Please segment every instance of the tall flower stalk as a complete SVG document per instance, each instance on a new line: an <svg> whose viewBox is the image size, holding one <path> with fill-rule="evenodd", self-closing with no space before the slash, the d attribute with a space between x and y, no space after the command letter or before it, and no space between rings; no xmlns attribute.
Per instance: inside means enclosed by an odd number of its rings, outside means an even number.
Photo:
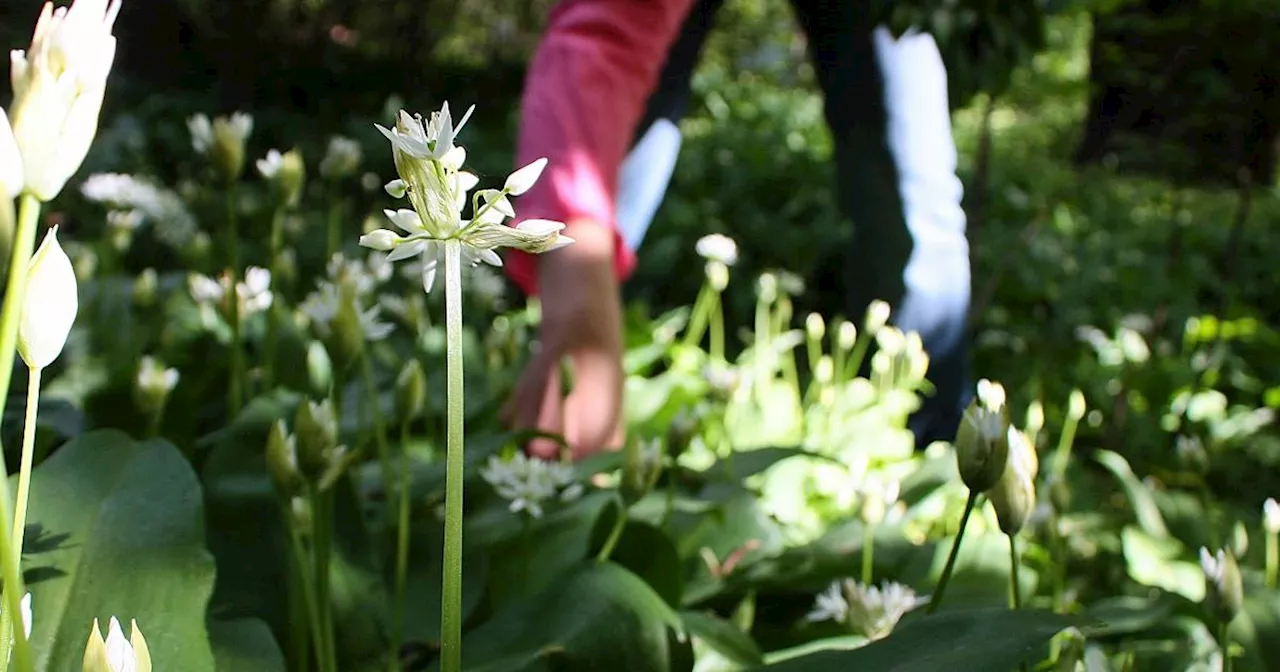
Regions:
<svg viewBox="0 0 1280 672"><path fill-rule="evenodd" d="M441 258L444 266L446 310L446 387L447 391L445 528L442 603L442 671L457 672L461 669L463 484L464 468L463 446L464 416L462 341L462 268L482 261L495 266L503 264L495 249L507 246L534 253L546 252L573 242L560 234L564 223L536 219L526 220L513 227L504 225L515 213L508 197L523 194L536 182L547 162L541 158L509 175L502 189L482 189L471 194L471 219L462 219L470 191L478 184L478 177L461 169L467 152L453 142L471 114L469 109L455 128L447 103L428 120L400 111L394 128L376 127L391 142L398 178L385 186L388 193L397 198L408 197L413 209L386 210L386 217L404 235L388 229L378 229L361 237L360 245L387 253L389 262L421 257L421 280L426 293L432 289Z"/></svg>

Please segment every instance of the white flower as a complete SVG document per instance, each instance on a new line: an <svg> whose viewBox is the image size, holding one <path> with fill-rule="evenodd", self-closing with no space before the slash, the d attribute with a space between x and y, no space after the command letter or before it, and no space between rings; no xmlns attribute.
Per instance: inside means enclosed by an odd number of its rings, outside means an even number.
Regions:
<svg viewBox="0 0 1280 672"><path fill-rule="evenodd" d="M243 281L237 284L236 291L240 310L242 315L246 316L269 309L273 302L273 295L270 290L271 280L271 274L269 270L259 267L249 267L245 273Z"/></svg>
<svg viewBox="0 0 1280 672"><path fill-rule="evenodd" d="M508 509L514 513L525 512L531 517L540 518L544 512L544 504L553 501L571 501L581 496L584 487L577 480L576 472L571 465L528 457L522 453L516 453L512 458L505 460L497 456L491 456L481 475L495 490L498 495L509 502Z"/></svg>
<svg viewBox="0 0 1280 672"><path fill-rule="evenodd" d="M357 171L362 160L362 152L360 144L355 140L340 136L332 136L329 142L326 153L321 162L319 167L321 175L328 179L337 179L353 174Z"/></svg>
<svg viewBox="0 0 1280 672"><path fill-rule="evenodd" d="M573 242L560 233L564 227L562 223L545 220L528 220L514 227L505 226L504 222L516 214L507 196L523 192L531 187L546 161L537 161L511 174L502 190L487 189L474 193L471 199L473 218L465 221L460 215L468 203L468 193L479 183L476 175L460 170L467 154L463 148L452 143L467 118L454 129L447 104L428 123L403 111L398 114L395 130L377 127L391 142L400 179L386 184L386 191L394 197L408 196L413 209L384 210L386 217L404 236L391 229L380 229L363 235L359 241L362 246L388 253L387 260L392 262L417 257L422 259L421 278L425 292L430 293L446 239L462 242L463 263L474 265L482 261L493 266L502 266L502 261L495 250L500 247L511 247L534 253L545 252Z"/></svg>
<svg viewBox="0 0 1280 672"><path fill-rule="evenodd" d="M124 174L100 173L89 176L80 187L81 194L89 200L129 213L153 224L157 239L175 249L180 249L190 243L199 231L197 222L180 195L145 178Z"/></svg>
<svg viewBox="0 0 1280 672"><path fill-rule="evenodd" d="M16 197L22 190L24 186L24 170L23 161L8 116L4 110L0 109L0 189L11 199Z"/></svg>
<svg viewBox="0 0 1280 672"><path fill-rule="evenodd" d="M172 391L178 382L180 377L178 370L173 368L166 368L150 355L146 355L141 358L136 381L138 388L146 391L167 394Z"/></svg>
<svg viewBox="0 0 1280 672"><path fill-rule="evenodd" d="M738 258L738 248L734 240L724 235L718 233L714 233L701 237L695 245L695 249L698 254L706 259L719 262L727 266L733 266Z"/></svg>
<svg viewBox="0 0 1280 672"><path fill-rule="evenodd" d="M188 286L190 295L196 303L205 304L215 304L221 302L225 292L224 286L214 279L197 273L193 273L188 276Z"/></svg>
<svg viewBox="0 0 1280 672"><path fill-rule="evenodd" d="M274 179L279 173L283 166L284 160L283 154L278 149L271 149L265 158L257 160L255 164L261 176L269 180Z"/></svg>
<svg viewBox="0 0 1280 672"><path fill-rule="evenodd" d="M192 146L195 151L200 154L207 154L214 142L214 133L212 123L208 116L204 114L197 114L187 119L188 130L191 136Z"/></svg>
<svg viewBox="0 0 1280 672"><path fill-rule="evenodd" d="M23 159L26 190L44 202L53 199L82 163L95 136L107 78L115 58L116 40L111 32L120 7L119 0L76 0L71 6L54 9L50 1L43 6L29 49L11 51L11 80L14 96L10 111L14 134Z"/></svg>
<svg viewBox="0 0 1280 672"><path fill-rule="evenodd" d="M880 639L891 633L894 628L904 615L922 603L911 588L894 582L883 582L879 588L847 580L845 584L845 595L849 604L848 623L852 628L872 640Z"/></svg>
<svg viewBox="0 0 1280 672"><path fill-rule="evenodd" d="M25 362L33 369L42 369L54 361L62 351L78 310L78 293L75 273L70 260L57 241L57 226L49 230L30 262L18 336L18 349Z"/></svg>
<svg viewBox="0 0 1280 672"><path fill-rule="evenodd" d="M321 281L317 289L306 297L300 308L316 330L318 335L323 338L328 338L332 332L332 323L337 317L341 307L342 295L339 286L331 282ZM356 311L359 321L359 325L366 341L376 341L385 338L393 330L394 325L380 321L381 306L376 304L367 309L362 309L360 296L356 295Z"/></svg>
<svg viewBox="0 0 1280 672"><path fill-rule="evenodd" d="M108 638L103 642L98 621L94 620L93 626L85 652L83 663L83 670L98 672L151 672L152 664L148 646L135 620L131 622L131 638L126 639L117 619L113 616L110 620Z"/></svg>
<svg viewBox="0 0 1280 672"><path fill-rule="evenodd" d="M832 620L842 623L846 621L849 609L849 605L845 599L841 587L841 582L833 582L826 590L816 596L813 609L807 614L806 619L813 622Z"/></svg>
<svg viewBox="0 0 1280 672"><path fill-rule="evenodd" d="M1264 526L1268 533L1273 534L1280 534L1280 504L1273 498L1269 498L1264 502L1263 509L1263 520Z"/></svg>

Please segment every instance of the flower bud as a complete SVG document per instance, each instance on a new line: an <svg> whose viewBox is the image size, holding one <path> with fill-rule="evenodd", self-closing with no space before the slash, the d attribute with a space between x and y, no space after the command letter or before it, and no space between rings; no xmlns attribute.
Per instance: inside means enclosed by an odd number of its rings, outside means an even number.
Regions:
<svg viewBox="0 0 1280 672"><path fill-rule="evenodd" d="M355 140L340 136L332 136L329 142L326 153L320 164L319 169L322 177L332 180L340 179L354 174L359 168L362 158L362 152L360 144Z"/></svg>
<svg viewBox="0 0 1280 672"><path fill-rule="evenodd" d="M176 369L166 368L151 355L141 357L135 383L134 402L147 417L155 417L163 411L171 392L179 381L180 375Z"/></svg>
<svg viewBox="0 0 1280 672"><path fill-rule="evenodd" d="M131 294L134 305L140 308L147 308L152 306L155 302L158 286L158 277L154 268L148 267L141 272L134 280Z"/></svg>
<svg viewBox="0 0 1280 672"><path fill-rule="evenodd" d="M328 395L332 384L332 364L324 345L318 341L310 341L306 349L306 365L309 385L312 396L324 398Z"/></svg>
<svg viewBox="0 0 1280 672"><path fill-rule="evenodd" d="M850 351L856 343L857 337L857 327L851 322L842 320L837 328L837 346L844 351Z"/></svg>
<svg viewBox="0 0 1280 672"><path fill-rule="evenodd" d="M329 353L339 373L348 371L362 356L365 345L365 333L361 323L360 312L354 288L343 282L339 287L338 309L330 327L331 331L328 346Z"/></svg>
<svg viewBox="0 0 1280 672"><path fill-rule="evenodd" d="M33 369L42 369L54 361L62 351L78 310L77 281L70 260L57 241L57 226L49 230L30 263L18 337L18 350L26 364Z"/></svg>
<svg viewBox="0 0 1280 672"><path fill-rule="evenodd" d="M1034 480L1038 465L1034 449L1024 435L1011 426L1008 430L1008 449L1005 469L996 484L986 493L996 513L1001 531L1008 535L1015 535L1023 528L1035 506L1036 499Z"/></svg>
<svg viewBox="0 0 1280 672"><path fill-rule="evenodd" d="M338 443L338 418L329 400L318 403L308 400L299 405L295 418L294 427L297 445L298 464L302 473L311 480L319 480L331 466L332 458L331 453Z"/></svg>
<svg viewBox="0 0 1280 672"><path fill-rule="evenodd" d="M310 498L303 496L293 496L289 502L289 523L294 530L304 537L309 537L313 530L313 513Z"/></svg>
<svg viewBox="0 0 1280 672"><path fill-rule="evenodd" d="M1000 394L982 395L983 387L980 382L980 393L965 411L956 438L955 447L960 475L967 487L975 492L985 492L993 487L1004 473L1009 452L1008 441L1009 424L1004 413L1002 387ZM997 386L987 388L994 390Z"/></svg>
<svg viewBox="0 0 1280 672"><path fill-rule="evenodd" d="M1069 394L1067 416L1074 421L1079 421L1085 414L1087 407L1083 391L1076 389Z"/></svg>
<svg viewBox="0 0 1280 672"><path fill-rule="evenodd" d="M305 482L300 471L295 436L289 434L282 419L278 419L269 430L266 447L266 461L268 472L277 490L282 494L290 497L302 494L305 488Z"/></svg>
<svg viewBox="0 0 1280 672"><path fill-rule="evenodd" d="M256 165L261 175L269 181L282 204L289 207L295 207L300 200L305 182L305 164L300 151L295 148L283 154L275 149L270 150L266 158L257 161Z"/></svg>
<svg viewBox="0 0 1280 672"><path fill-rule="evenodd" d="M427 384L425 375L419 360L411 357L406 363L397 377L396 384L396 401L397 413L402 422L407 422L418 417L425 409Z"/></svg>
<svg viewBox="0 0 1280 672"><path fill-rule="evenodd" d="M1207 548L1200 547L1200 561L1205 577L1205 603L1216 618L1225 623L1230 622L1243 608L1244 597L1242 577L1235 556L1228 550L1219 549L1215 555L1211 555Z"/></svg>
<svg viewBox="0 0 1280 672"><path fill-rule="evenodd" d="M86 646L82 664L83 672L151 672L152 664L147 643L135 619L131 621L131 638L126 640L116 617L111 616L109 626L109 633L105 641L102 637L98 620L94 619L91 633Z"/></svg>
<svg viewBox="0 0 1280 672"><path fill-rule="evenodd" d="M647 441L631 441L625 449L623 471L620 490L624 500L629 504L638 501L651 490L661 473L661 448L659 442L655 440Z"/></svg>
<svg viewBox="0 0 1280 672"><path fill-rule="evenodd" d="M713 233L702 237L696 242L695 249L697 254L710 261L717 261L726 266L733 266L738 261L738 248L736 243L733 239L718 233Z"/></svg>
<svg viewBox="0 0 1280 672"><path fill-rule="evenodd" d="M253 120L250 115L237 111L229 117L219 117L212 122L213 132L213 144L208 148L211 162L225 181L229 183L238 180L243 170L246 143L253 127Z"/></svg>
<svg viewBox="0 0 1280 672"><path fill-rule="evenodd" d="M1270 534L1275 535L1280 534L1280 504L1273 498L1269 498L1264 502L1263 509L1263 524L1266 531Z"/></svg>

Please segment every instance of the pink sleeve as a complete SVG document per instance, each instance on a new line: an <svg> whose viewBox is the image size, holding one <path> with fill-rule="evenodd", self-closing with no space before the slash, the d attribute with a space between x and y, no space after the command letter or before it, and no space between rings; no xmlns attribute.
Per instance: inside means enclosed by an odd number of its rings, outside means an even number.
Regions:
<svg viewBox="0 0 1280 672"><path fill-rule="evenodd" d="M537 185L517 200L519 217L567 221L586 217L615 229L615 267L620 279L629 275L636 260L617 232L614 203L619 168L628 151L636 129L669 51L694 0L562 0L551 12L548 26L531 64L524 91L517 154L517 166L545 156L549 163ZM511 249L506 256L506 271L528 296L537 294L537 262L531 255Z"/></svg>

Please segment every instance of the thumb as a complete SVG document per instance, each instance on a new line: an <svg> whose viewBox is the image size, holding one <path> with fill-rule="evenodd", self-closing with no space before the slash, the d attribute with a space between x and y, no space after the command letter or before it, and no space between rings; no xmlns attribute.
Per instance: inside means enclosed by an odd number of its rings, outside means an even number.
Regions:
<svg viewBox="0 0 1280 672"><path fill-rule="evenodd" d="M572 448L576 460L604 449L617 447L622 443L621 416L624 377L619 357L604 349L590 349L575 353L573 357L574 387L565 403L564 416L565 438Z"/></svg>

